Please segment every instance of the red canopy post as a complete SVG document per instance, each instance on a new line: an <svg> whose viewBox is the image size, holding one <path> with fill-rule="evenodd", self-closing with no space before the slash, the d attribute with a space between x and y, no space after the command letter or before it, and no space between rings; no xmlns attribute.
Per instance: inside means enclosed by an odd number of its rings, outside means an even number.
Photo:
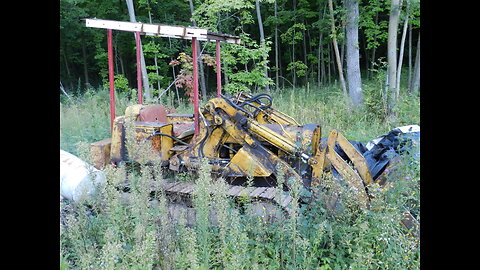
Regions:
<svg viewBox="0 0 480 270"><path fill-rule="evenodd" d="M141 47L140 40L140 32L135 32L136 38L136 52L137 72L137 76L138 96L138 104L143 104L142 91L142 82L141 63L141 56L140 51Z"/></svg>
<svg viewBox="0 0 480 270"><path fill-rule="evenodd" d="M142 91L141 54L141 44L140 34L161 37L188 39L192 39L193 63L193 73L194 80L193 84L194 98L194 113L195 135L199 134L198 126L199 102L198 83L197 40L209 42L213 41L217 42L216 47L217 53L216 57L217 61L217 95L221 96L221 75L220 52L220 41L232 44L240 44L240 37L211 32L206 29L194 27L172 26L168 26L156 24L148 24L133 22L85 18L86 27L107 29L108 51L109 77L110 87L110 97L111 127L112 129L115 116L114 89L114 70L113 61L112 38L112 30L126 31L135 33L136 42L138 98L138 103L143 104Z"/></svg>
<svg viewBox="0 0 480 270"><path fill-rule="evenodd" d="M197 42L196 44L197 39L196 37L192 37L192 47L193 69L193 80L194 102L194 121L195 133L194 131L195 136L198 135L199 131L198 122L199 100L198 85L198 72L197 51Z"/></svg>
<svg viewBox="0 0 480 270"><path fill-rule="evenodd" d="M115 108L114 87L114 67L113 63L112 34L112 29L107 29L107 39L108 61L109 78L110 96L110 120L111 132L113 128L113 124L115 116Z"/></svg>
<svg viewBox="0 0 480 270"><path fill-rule="evenodd" d="M221 71L220 52L220 42L218 39L216 42L216 60L217 74L216 72L217 80L217 97L220 97L221 93Z"/></svg>

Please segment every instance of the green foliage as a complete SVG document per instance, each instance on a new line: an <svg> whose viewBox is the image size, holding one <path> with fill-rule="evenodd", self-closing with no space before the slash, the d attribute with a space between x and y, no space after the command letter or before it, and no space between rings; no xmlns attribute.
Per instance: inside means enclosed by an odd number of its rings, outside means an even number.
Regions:
<svg viewBox="0 0 480 270"><path fill-rule="evenodd" d="M280 35L282 41L287 43L288 44L292 45L293 44L297 44L298 41L303 40L303 31L301 30L306 30L305 24L301 23L297 23L292 26L284 33Z"/></svg>
<svg viewBox="0 0 480 270"><path fill-rule="evenodd" d="M412 28L420 28L420 0L408 0L409 10L407 14L406 15L410 17L409 24L410 24L414 27Z"/></svg>
<svg viewBox="0 0 480 270"><path fill-rule="evenodd" d="M384 85L387 72L387 62L383 58L379 58L378 62L372 63L373 68L369 70L374 73L374 78L371 82L364 84L363 92L364 96L364 104L366 112L369 116L374 117L378 119L383 120L387 117L388 113L388 96L385 91L385 87Z"/></svg>
<svg viewBox="0 0 480 270"><path fill-rule="evenodd" d="M60 103L60 148L68 152L75 154L77 151L75 144L81 141L92 142L104 139L110 137L110 131L109 92L108 88L103 88L99 89L92 89L83 94L82 96L74 97L72 102L65 104ZM129 101L126 94L116 92L116 110L118 114L123 113Z"/></svg>
<svg viewBox="0 0 480 270"><path fill-rule="evenodd" d="M224 61L224 65L222 69L228 77L228 82L224 87L225 91L232 93L236 93L240 91L252 91L256 85L260 87L273 84L273 79L265 77L264 68L268 63L269 61L264 58L270 51L271 42L267 40L264 44L259 44L255 41L252 40L248 34L242 33L240 37L244 46L237 46L230 44L224 44L221 48L222 60Z"/></svg>
<svg viewBox="0 0 480 270"><path fill-rule="evenodd" d="M287 69L288 71L293 70L295 70L297 76L301 77L306 75L306 72L308 67L304 63L300 61L295 61L297 62L292 62L288 64Z"/></svg>
<svg viewBox="0 0 480 270"><path fill-rule="evenodd" d="M378 47L386 41L388 37L388 20L379 20L379 14L387 10L388 7L385 1L375 0L368 0L368 4L360 7L361 11L360 12L361 14L359 24L359 28L364 30L365 35L367 43L367 49L376 48Z"/></svg>
<svg viewBox="0 0 480 270"><path fill-rule="evenodd" d="M127 78L122 74L115 74L114 77L114 82L115 90L125 93L129 93L131 89L129 87L129 83ZM109 87L109 83L108 85L104 85L105 89Z"/></svg>

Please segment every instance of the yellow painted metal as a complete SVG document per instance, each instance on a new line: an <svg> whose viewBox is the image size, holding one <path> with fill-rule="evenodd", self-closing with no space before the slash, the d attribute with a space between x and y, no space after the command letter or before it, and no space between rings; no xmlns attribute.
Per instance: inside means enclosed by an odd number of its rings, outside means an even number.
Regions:
<svg viewBox="0 0 480 270"><path fill-rule="evenodd" d="M158 153L161 161L167 161L172 155L170 150L174 144L172 138L162 135L151 135L155 133L162 133L173 137L173 124L156 122L140 122L134 121L135 131L135 138L137 142L139 142L148 138L151 142L152 149ZM126 138L125 121L125 117L137 119L139 111L146 106L136 106L141 104L137 104L128 107L126 116L120 116L115 118L112 132L110 152L110 161L117 162L126 161L128 157L127 149L125 144Z"/></svg>
<svg viewBox="0 0 480 270"><path fill-rule="evenodd" d="M114 120L113 126L111 134L111 147L110 160L113 162L118 162L123 161L127 158L126 153L127 155L125 144L125 130L124 126L126 119L136 121L139 115L141 109L142 109L147 107L151 105L136 104L129 106L125 109L125 115L116 117Z"/></svg>
<svg viewBox="0 0 480 270"><path fill-rule="evenodd" d="M327 142L326 156L329 160L333 166L347 183L351 187L353 187L358 195L359 201L361 206L365 208L368 207L368 196L365 189L362 179L359 174L342 159L339 154L335 152L335 147L338 137L338 131L332 130L329 135Z"/></svg>
<svg viewBox="0 0 480 270"><path fill-rule="evenodd" d="M125 116L119 116L114 119L113 129L112 127L111 144L111 148L110 161L113 162L119 162L125 160L126 156L125 139L125 132L124 130Z"/></svg>
<svg viewBox="0 0 480 270"><path fill-rule="evenodd" d="M294 142L287 138L279 135L279 134L264 126L259 125L256 121L248 119L247 128L256 134L260 136L274 145L285 151L290 153L294 153L298 152L298 148Z"/></svg>
<svg viewBox="0 0 480 270"><path fill-rule="evenodd" d="M170 150L173 146L173 140L170 136L173 136L173 125L168 123L148 122L135 122L136 141L140 141L148 139L152 142L151 143L152 149L159 153L161 161L167 161L171 156ZM153 135L159 133L165 134L169 136L161 135Z"/></svg>
<svg viewBox="0 0 480 270"><path fill-rule="evenodd" d="M342 149L347 155L352 162L359 175L360 175L366 187L373 182L372 176L371 175L367 164L364 158L360 152L354 147L351 144L342 134L335 130L333 131L336 135L336 140Z"/></svg>
<svg viewBox="0 0 480 270"><path fill-rule="evenodd" d="M220 128L215 128L212 132L205 140L205 142L203 148L203 155L208 158L218 158L219 149L221 145L223 145L224 142L228 134L224 130ZM197 147L199 147L198 144Z"/></svg>
<svg viewBox="0 0 480 270"><path fill-rule="evenodd" d="M267 127L260 125L257 121L247 118L246 117L247 124L247 128L257 135L268 141L274 145L285 151L290 153L294 153L298 151L298 148L294 142L287 138L279 135L278 133L273 131ZM230 105L226 103L224 99L218 98L214 98L207 103L205 107L209 112L214 113L216 108L220 108L230 116L233 117L238 113L238 110L234 108ZM243 135L244 139L246 143L250 144L254 142L250 136ZM228 133L231 135L233 133Z"/></svg>
<svg viewBox="0 0 480 270"><path fill-rule="evenodd" d="M259 112L258 114L255 118L255 120L261 124L268 124L273 123L281 125L285 125L300 126L300 124L298 124L294 118L282 112L276 110L272 108L270 108L265 110L266 114L263 112Z"/></svg>
<svg viewBox="0 0 480 270"><path fill-rule="evenodd" d="M359 202L362 207L367 208L368 206L367 201L368 203L368 196L364 187L361 179L357 172L350 167L345 162L336 152L328 150L325 156L330 160L332 164L345 181L346 181L349 186L354 188L355 192L358 196Z"/></svg>
<svg viewBox="0 0 480 270"><path fill-rule="evenodd" d="M103 140L92 143L91 142L90 148L90 152L92 161L92 165L96 168L101 170L101 169L105 168L106 165L110 163L110 156L111 142L111 138L108 138Z"/></svg>
<svg viewBox="0 0 480 270"><path fill-rule="evenodd" d="M314 160L309 162L312 168L312 179L311 186L314 187L318 187L322 178L323 174L325 170L329 166L326 166L326 162L325 158L326 154L326 144L325 147L321 147L321 145L320 144L317 148L315 155L312 159Z"/></svg>
<svg viewBox="0 0 480 270"><path fill-rule="evenodd" d="M172 154L173 153L169 150L174 147L173 146L174 144L173 139L167 136L161 136L161 160L164 161L168 161ZM173 136L173 125L169 124L170 125L165 125L160 128L160 132L166 134Z"/></svg>
<svg viewBox="0 0 480 270"><path fill-rule="evenodd" d="M322 137L321 126L319 125L314 128L311 139L311 147L312 155L316 155L316 151L320 148L321 135Z"/></svg>
<svg viewBox="0 0 480 270"><path fill-rule="evenodd" d="M312 181L311 185L315 187L319 185L324 172L329 170L330 166L334 167L350 187L353 187L358 196L359 202L362 207L367 208L369 199L365 186L371 183L372 179L367 165L363 157L351 144L345 137L336 130L332 130L329 134L326 145L321 145L317 148L312 164ZM337 142L341 149L345 152L352 162L353 166L349 165L335 150Z"/></svg>
<svg viewBox="0 0 480 270"><path fill-rule="evenodd" d="M235 155L230 162L228 166L231 170L241 175L248 175L250 174L255 177L266 177L271 175L273 171L269 169L264 166L265 160L261 160L246 147L242 147Z"/></svg>

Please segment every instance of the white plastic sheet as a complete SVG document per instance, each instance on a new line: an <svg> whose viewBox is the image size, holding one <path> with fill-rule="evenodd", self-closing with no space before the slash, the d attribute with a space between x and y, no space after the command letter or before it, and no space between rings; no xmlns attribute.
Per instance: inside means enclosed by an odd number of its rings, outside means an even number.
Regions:
<svg viewBox="0 0 480 270"><path fill-rule="evenodd" d="M101 171L72 154L62 150L60 150L60 199L67 199L77 201L83 197L81 196L89 196L95 192L96 187L106 181L105 175Z"/></svg>

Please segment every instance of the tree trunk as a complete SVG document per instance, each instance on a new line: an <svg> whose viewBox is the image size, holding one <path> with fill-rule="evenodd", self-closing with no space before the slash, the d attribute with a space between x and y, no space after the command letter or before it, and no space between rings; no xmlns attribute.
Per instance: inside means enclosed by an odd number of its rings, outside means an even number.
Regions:
<svg viewBox="0 0 480 270"><path fill-rule="evenodd" d="M329 41L327 46L328 50L328 59L329 61L327 65L328 71L328 84L331 84L331 63L333 59L331 55L331 50L332 52L331 46Z"/></svg>
<svg viewBox="0 0 480 270"><path fill-rule="evenodd" d="M408 88L409 92L411 90L412 74L412 26L410 23L409 28L409 37L408 62L409 67L408 72Z"/></svg>
<svg viewBox="0 0 480 270"><path fill-rule="evenodd" d="M180 105L180 98L177 85L175 82L174 85L176 92L178 105ZM176 66L172 66L172 73L174 81L176 80L175 67ZM171 39L172 38L168 37L169 43L169 48L172 49ZM171 60L173 60L172 58Z"/></svg>
<svg viewBox="0 0 480 270"><path fill-rule="evenodd" d="M307 31L303 30L303 49L304 59L304 63L308 68L307 56L307 52L306 47L307 49L306 40L306 32ZM307 67L306 73L304 77L305 79L305 83L307 82L308 74L308 69ZM305 22L303 22L304 24L305 26Z"/></svg>
<svg viewBox="0 0 480 270"><path fill-rule="evenodd" d="M372 51L371 64L373 67L373 64L376 60L376 46L373 46ZM375 25L378 25L379 24L378 19L378 12L376 12L375 21ZM374 37L374 42L375 44L377 39L375 35ZM370 71L369 73L371 73Z"/></svg>
<svg viewBox="0 0 480 270"><path fill-rule="evenodd" d="M413 78L411 91L414 92L415 92L419 91L420 87L420 35L419 33L418 39L416 56L414 70L414 76Z"/></svg>
<svg viewBox="0 0 480 270"><path fill-rule="evenodd" d="M399 94L400 86L401 72L403 60L404 50L405 41L406 37L408 23L409 17L408 15L409 11L409 6L407 1L406 12L405 20L404 22L402 35L400 45L400 50L398 60L397 74L396 83L396 95L398 98Z"/></svg>
<svg viewBox="0 0 480 270"><path fill-rule="evenodd" d="M265 47L265 40L264 33L263 24L262 20L260 7L259 0L256 0L256 8L257 18L259 26L260 38L260 45L263 47ZM265 78L268 79L268 76L267 63L265 63L264 68ZM265 86L265 90L268 92L270 92L269 86L267 83ZM267 59L267 56L263 55L264 61L268 60Z"/></svg>
<svg viewBox="0 0 480 270"><path fill-rule="evenodd" d="M60 89L67 97L70 101L74 101L72 99L67 93L63 86L62 82L60 80Z"/></svg>
<svg viewBox="0 0 480 270"><path fill-rule="evenodd" d="M363 57L365 61L365 73L367 81L370 77L369 76L369 72L368 72L370 68L369 61L369 54L367 49L366 38L364 34L363 34L359 37L361 37L362 48L364 52L364 57ZM362 33L364 32L360 32Z"/></svg>
<svg viewBox="0 0 480 270"><path fill-rule="evenodd" d="M354 106L356 107L362 104L363 101L360 69L359 52L358 30L359 12L358 0L346 0L347 19L346 30L346 53L347 75L349 94Z"/></svg>
<svg viewBox="0 0 480 270"><path fill-rule="evenodd" d="M344 67L345 59L344 54L345 56L345 44L346 46L345 38L342 39L341 42L339 49L340 53L340 60L342 64L342 67ZM345 30L345 26L342 26L342 32L344 37L346 36Z"/></svg>
<svg viewBox="0 0 480 270"><path fill-rule="evenodd" d="M84 71L85 83L85 88L89 88L90 86L88 74L88 69L86 53L85 43L83 33L81 35L82 50L83 64Z"/></svg>
<svg viewBox="0 0 480 270"><path fill-rule="evenodd" d="M67 73L67 82L69 83L70 89L73 89L73 85L70 79L71 75L70 70L68 64L67 57L65 52L65 48L62 52L63 52L63 56L66 69Z"/></svg>
<svg viewBox="0 0 480 270"><path fill-rule="evenodd" d="M203 64L201 56L200 45L200 43L197 38L196 44L197 42L197 54L198 60L197 58L198 63L199 73L200 84L200 88L202 95L203 98L206 99L206 84L204 70ZM191 14L193 17L194 10L193 1L189 0L189 2ZM197 22L193 19L192 18L192 22L195 27L197 27Z"/></svg>
<svg viewBox="0 0 480 270"><path fill-rule="evenodd" d="M318 81L318 85L319 85L323 82L324 78L324 63L323 58L322 43L323 33L321 27L321 23L320 23L323 19L321 5L319 5L319 20L318 29L319 33L318 50L318 61L317 65ZM324 11L325 13L325 8Z"/></svg>
<svg viewBox="0 0 480 270"><path fill-rule="evenodd" d="M146 69L145 61L142 46L141 39L140 41L140 47L141 65L142 77L144 90L143 93L147 102L149 102L151 99L150 86ZM134 9L133 0L126 0L128 10L130 19L130 22L136 22L135 14ZM135 37L135 32L134 35Z"/></svg>
<svg viewBox="0 0 480 270"><path fill-rule="evenodd" d="M159 77L159 71L158 64L157 53L155 53L154 56L154 61L155 67L157 78L157 86L159 93L161 87ZM148 9L149 23L152 24L152 18L150 8ZM147 3L149 7L150 7L148 3Z"/></svg>
<svg viewBox="0 0 480 270"><path fill-rule="evenodd" d="M323 69L323 65L322 67L323 62L322 49L322 37L323 33L320 31L319 37L318 50L318 59L317 66L318 84L320 85L322 81Z"/></svg>
<svg viewBox="0 0 480 270"><path fill-rule="evenodd" d="M400 0L391 0L391 6L389 22L388 31L388 39L387 58L388 66L387 70L388 78L388 87L389 91L392 96L393 101L397 101L396 83L397 71L397 35L398 25L400 6ZM391 112L391 105L388 111Z"/></svg>
<svg viewBox="0 0 480 270"><path fill-rule="evenodd" d="M279 89L279 62L278 57L279 59L278 44L278 35L277 16L277 1L275 0L274 4L274 8L275 26L274 38L275 40L275 65L276 69L275 73L276 87L277 92Z"/></svg>
<svg viewBox="0 0 480 270"><path fill-rule="evenodd" d="M331 22L331 29L333 37L333 43L338 70L340 82L344 95L348 95L347 91L343 74L342 62L340 60L340 56L337 42L335 24L333 10L333 5L332 0L328 0Z"/></svg>
<svg viewBox="0 0 480 270"><path fill-rule="evenodd" d="M292 45L292 61L290 62L294 63L295 61L295 41L293 37L295 36L295 28L293 28L294 32L293 30ZM296 24L296 0L293 0L293 6L294 20L294 24ZM292 69L293 73L293 87L295 90L296 84L296 69L294 68ZM288 64L287 67L288 69Z"/></svg>

